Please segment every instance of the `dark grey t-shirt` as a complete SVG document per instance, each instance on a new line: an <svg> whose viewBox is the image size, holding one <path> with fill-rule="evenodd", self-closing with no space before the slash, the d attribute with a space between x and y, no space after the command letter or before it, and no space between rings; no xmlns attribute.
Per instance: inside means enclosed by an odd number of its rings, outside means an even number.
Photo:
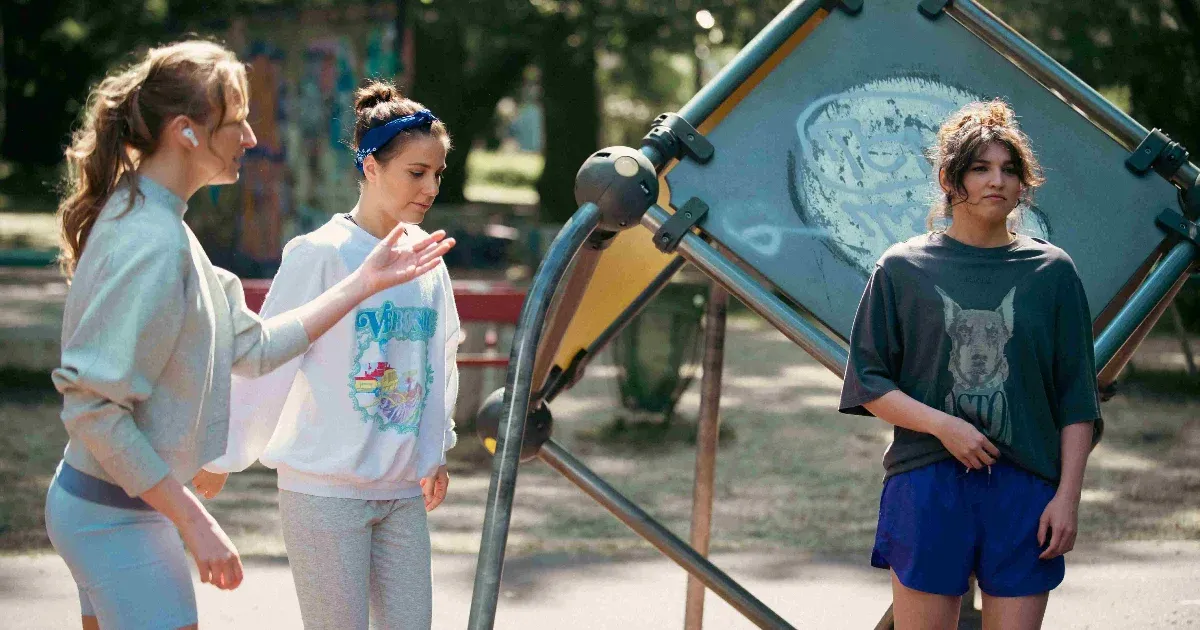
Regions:
<svg viewBox="0 0 1200 630"><path fill-rule="evenodd" d="M983 249L962 244L939 231L915 237L890 248L879 260L865 290L851 333L849 359L839 409L849 414L872 415L861 406L897 388L918 401L971 422L997 446L1003 458L1047 480L1057 482L1060 474L1060 429L1075 422L1096 421L1097 436L1101 428L1090 312L1075 266L1067 253L1046 241L1021 235L1009 246ZM887 477L953 456L932 435L895 427L893 442L883 457Z"/></svg>

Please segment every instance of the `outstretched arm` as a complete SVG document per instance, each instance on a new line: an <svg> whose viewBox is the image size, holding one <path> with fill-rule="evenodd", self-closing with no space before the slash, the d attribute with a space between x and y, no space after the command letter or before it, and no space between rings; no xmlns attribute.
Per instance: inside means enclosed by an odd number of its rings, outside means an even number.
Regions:
<svg viewBox="0 0 1200 630"><path fill-rule="evenodd" d="M410 281L436 268L444 254L455 245L455 241L440 230L422 239L400 245L400 238L404 233L403 225L399 225L375 247L361 266L314 299L296 308L264 321L245 306L240 281L227 271L225 291L230 302L235 324L234 373L244 376L256 377L271 371L305 351L310 343L320 337L364 299L384 289Z"/></svg>
<svg viewBox="0 0 1200 630"><path fill-rule="evenodd" d="M441 261L441 257L455 244L454 238L446 238L446 233L442 229L412 244L398 245L399 239L404 233L403 225L397 225L387 237L377 245L361 266L316 299L291 312L301 321L310 340L314 340L320 337L362 300L384 289L410 281L436 268Z"/></svg>

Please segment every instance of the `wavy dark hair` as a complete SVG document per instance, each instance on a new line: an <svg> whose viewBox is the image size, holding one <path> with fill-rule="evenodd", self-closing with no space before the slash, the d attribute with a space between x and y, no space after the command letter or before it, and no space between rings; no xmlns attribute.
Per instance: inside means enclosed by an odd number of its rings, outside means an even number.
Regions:
<svg viewBox="0 0 1200 630"><path fill-rule="evenodd" d="M955 195L965 197L964 179L972 163L994 142L1007 147L1022 186L1020 202L1032 207L1033 191L1044 182L1042 170L1028 137L1019 129L1014 111L1006 102L996 99L990 101L969 103L947 118L938 132L935 145L931 149L928 156L938 177L939 185L946 182L952 190L942 192L932 207L926 221L927 228L932 230L939 220L952 220Z"/></svg>

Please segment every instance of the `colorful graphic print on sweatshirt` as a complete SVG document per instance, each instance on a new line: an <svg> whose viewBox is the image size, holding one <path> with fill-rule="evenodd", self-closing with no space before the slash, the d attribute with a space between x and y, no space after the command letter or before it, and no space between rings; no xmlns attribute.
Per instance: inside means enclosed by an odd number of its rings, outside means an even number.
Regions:
<svg viewBox="0 0 1200 630"><path fill-rule="evenodd" d="M394 431L398 433L418 433L427 395L433 382L433 368L429 361L429 343L436 331L438 317L436 310L425 307L398 307L388 301L378 308L359 308L355 315L355 352L349 377L350 396L354 407L364 422L371 423L380 431Z"/></svg>

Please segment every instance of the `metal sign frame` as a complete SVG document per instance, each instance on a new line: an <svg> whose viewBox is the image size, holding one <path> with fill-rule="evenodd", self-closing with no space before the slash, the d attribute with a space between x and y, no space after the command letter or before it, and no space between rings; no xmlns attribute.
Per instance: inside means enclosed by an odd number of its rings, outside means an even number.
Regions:
<svg viewBox="0 0 1200 630"><path fill-rule="evenodd" d="M606 210L603 198L584 201L554 241L534 278L515 335L499 425L469 621L471 630L491 629L495 620L508 529L527 417L533 409L544 413L546 403L576 380L587 361L549 368L569 321L574 317L603 248L613 234L601 228ZM787 7L673 118L662 119L649 133L641 151L661 177L682 159L703 159L695 136L710 132L833 11L869 11L875 0L798 0ZM1183 159L1164 167L1160 160L1154 170L1177 187L1188 208L1185 216L1168 217L1175 227L1164 231L1165 238L1097 319L1096 356L1102 377L1114 375L1180 285L1200 253L1195 221L1200 210L1200 169ZM1152 134L972 0L911 0L912 8L930 19L954 19L1132 152ZM848 359L843 339L784 299L753 270L712 242L703 225L682 232L674 252L755 311L828 369L841 376ZM762 629L792 627L709 561L598 476L550 438L540 445L539 456ZM593 355L658 292L683 261L673 260L588 348ZM640 225L655 235L672 217L665 204L646 204ZM707 336L706 381L719 376L720 333ZM715 444L698 444L698 484L714 460ZM719 397L707 396L701 414L715 418ZM886 613L878 627L891 627ZM622 237L638 236L636 228Z"/></svg>

